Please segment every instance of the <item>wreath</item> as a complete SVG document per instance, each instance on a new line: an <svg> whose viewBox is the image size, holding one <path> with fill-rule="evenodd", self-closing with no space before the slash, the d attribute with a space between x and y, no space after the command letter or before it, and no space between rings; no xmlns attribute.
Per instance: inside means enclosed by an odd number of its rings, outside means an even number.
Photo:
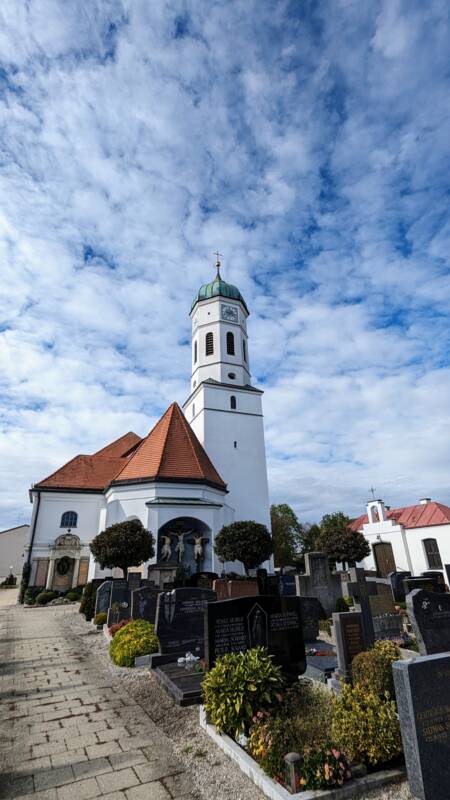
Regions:
<svg viewBox="0 0 450 800"><path fill-rule="evenodd" d="M71 561L66 555L57 561L56 568L57 573L61 576L65 576L69 571L71 567Z"/></svg>

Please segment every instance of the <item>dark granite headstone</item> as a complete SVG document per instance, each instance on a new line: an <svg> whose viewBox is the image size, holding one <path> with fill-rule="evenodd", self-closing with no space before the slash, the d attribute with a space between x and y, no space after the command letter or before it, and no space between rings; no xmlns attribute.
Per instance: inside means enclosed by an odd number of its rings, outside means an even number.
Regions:
<svg viewBox="0 0 450 800"><path fill-rule="evenodd" d="M130 592L137 588L139 588L141 584L142 576L140 573L132 572L128 573L127 581Z"/></svg>
<svg viewBox="0 0 450 800"><path fill-rule="evenodd" d="M202 699L201 686L204 677L204 673L197 670L196 665L180 665L176 662L172 662L158 665L153 673L155 676L168 692L178 705L183 707L201 703Z"/></svg>
<svg viewBox="0 0 450 800"><path fill-rule="evenodd" d="M432 592L438 592L439 590L438 583L434 577L412 577L404 579L404 583L405 595L406 595L416 589L421 589Z"/></svg>
<svg viewBox="0 0 450 800"><path fill-rule="evenodd" d="M96 596L95 613L96 616L99 613L107 613L110 605L110 600L112 585L112 580L107 580L100 585L97 590Z"/></svg>
<svg viewBox="0 0 450 800"><path fill-rule="evenodd" d="M373 622L375 638L377 640L395 637L399 637L403 630L403 626L402 617L398 614L392 613L382 615L373 617Z"/></svg>
<svg viewBox="0 0 450 800"><path fill-rule="evenodd" d="M301 614L302 618L303 634L305 642L312 642L318 638L319 634L319 620L321 617L321 605L317 598L313 597L300 597L301 605Z"/></svg>
<svg viewBox="0 0 450 800"><path fill-rule="evenodd" d="M173 655L173 661L189 652L198 657L203 657L204 651L204 624L205 609L209 603L216 600L217 596L215 592L207 589L185 587L176 589L170 592L164 592L159 595L157 605L155 631L160 643L160 652L164 655Z"/></svg>
<svg viewBox="0 0 450 800"><path fill-rule="evenodd" d="M375 639L370 601L370 588L366 580L364 568L352 567L349 571L351 582L347 585L350 596L354 598L354 607L356 612L361 612L364 636L365 648L368 648L373 645Z"/></svg>
<svg viewBox="0 0 450 800"><path fill-rule="evenodd" d="M334 646L327 642L323 641L314 642L314 647L312 650L307 644L307 665L306 676L325 684L337 668L337 660Z"/></svg>
<svg viewBox="0 0 450 800"><path fill-rule="evenodd" d="M332 617L333 621L338 667L336 675L344 679L345 683L351 681L351 667L353 659L355 656L366 649L365 644L363 625L362 612L351 612L333 613Z"/></svg>
<svg viewBox="0 0 450 800"><path fill-rule="evenodd" d="M212 590L214 580L218 579L218 574L214 572L197 572L192 575L186 582L186 586L191 587L206 588Z"/></svg>
<svg viewBox="0 0 450 800"><path fill-rule="evenodd" d="M430 655L438 653L450 652L450 594L444 593L429 592L419 589L411 592L406 598L408 615L416 638L421 655Z"/></svg>
<svg viewBox="0 0 450 800"><path fill-rule="evenodd" d="M218 578L213 583L213 591L215 591L217 595L217 600L223 600L228 599L228 581L223 578Z"/></svg>
<svg viewBox="0 0 450 800"><path fill-rule="evenodd" d="M259 589L258 582L255 578L254 580L232 580L228 581L228 596L230 599L250 596L254 597L259 595Z"/></svg>
<svg viewBox="0 0 450 800"><path fill-rule="evenodd" d="M393 664L394 683L403 743L403 747L411 793L418 800L448 800L450 781L450 654L419 657L412 660L398 661Z"/></svg>
<svg viewBox="0 0 450 800"><path fill-rule="evenodd" d="M442 572L437 570L429 570L431 571L426 571L422 573L421 577L430 578L428 577L435 578L437 583L439 592L446 592L447 588L444 576Z"/></svg>
<svg viewBox="0 0 450 800"><path fill-rule="evenodd" d="M329 560L326 553L318 552L305 554L305 558L306 574L295 576L297 591L298 596L314 596L319 600L327 616L331 615L335 608L337 599L342 596L342 588L341 579L339 573L330 573Z"/></svg>
<svg viewBox="0 0 450 800"><path fill-rule="evenodd" d="M266 647L274 657L274 661L281 666L287 677L294 680L306 670L306 659L302 627L300 598L296 597L259 596L242 598L208 604L206 618L205 658L208 670L212 667L218 657L231 652L242 652L258 646Z"/></svg>
<svg viewBox="0 0 450 800"><path fill-rule="evenodd" d="M278 579L279 593L282 596L296 596L297 593L296 588L296 577L295 573L290 573L286 574L280 575Z"/></svg>
<svg viewBox="0 0 450 800"><path fill-rule="evenodd" d="M405 588L403 582L405 578L411 577L411 571L404 571L400 572L391 572L389 575L393 597L395 602L405 602Z"/></svg>
<svg viewBox="0 0 450 800"><path fill-rule="evenodd" d="M157 599L160 593L159 590L146 586L133 590L131 594L131 617L134 619L143 619L148 621L153 624L155 623L156 615Z"/></svg>
<svg viewBox="0 0 450 800"><path fill-rule="evenodd" d="M92 611L85 613L85 617L86 621L90 621L93 618L95 611L96 593L99 587L105 582L105 578L96 578L91 581L93 594L94 594L93 603L91 607Z"/></svg>
<svg viewBox="0 0 450 800"><path fill-rule="evenodd" d="M108 627L125 619L131 619L131 602L129 586L126 580L118 579L114 579L111 591L110 600L110 604L108 612L107 623Z"/></svg>
<svg viewBox="0 0 450 800"><path fill-rule="evenodd" d="M450 564L445 564L444 566L446 574L447 581L447 585L450 586Z"/></svg>

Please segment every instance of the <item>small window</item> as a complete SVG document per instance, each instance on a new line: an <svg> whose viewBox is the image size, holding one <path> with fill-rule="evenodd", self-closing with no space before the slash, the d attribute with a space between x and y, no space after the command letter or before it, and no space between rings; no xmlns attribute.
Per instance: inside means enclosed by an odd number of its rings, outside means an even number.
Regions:
<svg viewBox="0 0 450 800"><path fill-rule="evenodd" d="M194 363L197 363L198 353L198 348L197 339L194 343Z"/></svg>
<svg viewBox="0 0 450 800"><path fill-rule="evenodd" d="M73 511L67 511L62 514L60 526L62 528L73 528L77 527L77 513Z"/></svg>
<svg viewBox="0 0 450 800"><path fill-rule="evenodd" d="M237 441L234 441L234 448L237 449Z"/></svg>
<svg viewBox="0 0 450 800"><path fill-rule="evenodd" d="M208 332L206 335L205 340L205 352L206 356L213 355L214 351L214 347L213 334L212 332Z"/></svg>
<svg viewBox="0 0 450 800"><path fill-rule="evenodd" d="M231 396L230 399L230 408L234 410L235 410L237 406L236 402L236 398L235 396Z"/></svg>
<svg viewBox="0 0 450 800"><path fill-rule="evenodd" d="M192 409L192 417L195 417L195 404L193 404Z"/></svg>
<svg viewBox="0 0 450 800"><path fill-rule="evenodd" d="M232 380L235 380L236 378L236 374L233 372L229 372L228 374L228 378Z"/></svg>
<svg viewBox="0 0 450 800"><path fill-rule="evenodd" d="M246 344L246 342L244 338L242 343L243 349L243 357L245 362L247 362Z"/></svg>
<svg viewBox="0 0 450 800"><path fill-rule="evenodd" d="M235 351L234 334L231 332L227 332L226 336L227 352L228 355L235 355Z"/></svg>
<svg viewBox="0 0 450 800"><path fill-rule="evenodd" d="M442 569L442 563L437 542L435 539L424 539L423 542L424 547L429 569Z"/></svg>

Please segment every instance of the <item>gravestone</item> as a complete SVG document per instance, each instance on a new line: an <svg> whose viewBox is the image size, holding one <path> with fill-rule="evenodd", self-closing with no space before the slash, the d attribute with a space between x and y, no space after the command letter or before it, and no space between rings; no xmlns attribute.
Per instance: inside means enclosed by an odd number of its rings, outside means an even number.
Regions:
<svg viewBox="0 0 450 800"><path fill-rule="evenodd" d="M148 621L153 624L155 623L156 615L157 599L160 593L159 590L146 586L135 589L131 592L131 617L134 619L143 619Z"/></svg>
<svg viewBox="0 0 450 800"><path fill-rule="evenodd" d="M295 573L289 573L287 574L283 574L279 576L278 580L279 594L282 596L296 596L297 592L296 587L296 577Z"/></svg>
<svg viewBox="0 0 450 800"><path fill-rule="evenodd" d="M404 571L400 572L396 572L392 572L388 575L391 584L392 594L395 602L405 602L405 588L403 582L405 578L411 577L411 571Z"/></svg>
<svg viewBox="0 0 450 800"><path fill-rule="evenodd" d="M339 573L331 573L327 554L320 552L313 552L305 555L306 574L302 575L296 575L295 578L298 596L314 596L319 600L327 616L331 615L336 605L337 598L342 597L341 579Z"/></svg>
<svg viewBox="0 0 450 800"><path fill-rule="evenodd" d="M372 616L395 613L395 606L392 594L391 586L386 584L373 581L367 581L369 588L369 602ZM373 595L370 590L375 590Z"/></svg>
<svg viewBox="0 0 450 800"><path fill-rule="evenodd" d="M100 585L97 590L96 596L95 609L95 616L99 613L107 613L110 605L110 600L112 585L112 580L107 580Z"/></svg>
<svg viewBox="0 0 450 800"><path fill-rule="evenodd" d="M441 571L433 570L429 570L431 571L426 571L422 573L421 577L430 578L428 577L435 578L437 583L439 592L446 592L447 588L444 576Z"/></svg>
<svg viewBox="0 0 450 800"><path fill-rule="evenodd" d="M304 642L314 642L319 636L319 620L321 617L321 609L320 602L314 597L300 597L300 602L303 632Z"/></svg>
<svg viewBox="0 0 450 800"><path fill-rule="evenodd" d="M186 583L187 587L191 587L206 588L212 590L213 588L213 582L219 577L217 573L213 572L197 572L188 579Z"/></svg>
<svg viewBox="0 0 450 800"><path fill-rule="evenodd" d="M422 589L428 591L435 592L439 592L438 583L434 577L425 577L422 576L418 577L411 577L404 579L404 585L405 595L406 595L416 589Z"/></svg>
<svg viewBox="0 0 450 800"><path fill-rule="evenodd" d="M370 590L365 577L364 568L352 567L349 571L351 583L347 584L350 595L354 600L354 608L356 612L361 612L365 646L365 649L372 646L375 638L369 594Z"/></svg>
<svg viewBox="0 0 450 800"><path fill-rule="evenodd" d="M373 622L375 638L376 640L389 638L392 637L399 637L403 631L403 624L402 617L398 614L387 614L373 617Z"/></svg>
<svg viewBox="0 0 450 800"><path fill-rule="evenodd" d="M223 600L228 599L228 580L221 578L220 579L214 580L212 589L216 592L218 600Z"/></svg>
<svg viewBox="0 0 450 800"><path fill-rule="evenodd" d="M176 661L179 656L184 656L188 651L200 658L204 656L204 621L205 609L209 603L216 600L217 596L215 592L207 589L185 587L187 588L178 588L166 593L160 593L157 604L155 631L160 643L160 652L165 661ZM152 666L163 659L152 658Z"/></svg>
<svg viewBox="0 0 450 800"><path fill-rule="evenodd" d="M246 580L242 581L238 580L232 580L228 581L228 595L229 599L251 596L252 597L259 595L259 590L258 581L256 580Z"/></svg>
<svg viewBox="0 0 450 800"><path fill-rule="evenodd" d="M274 662L282 667L285 674L290 680L294 680L306 670L306 658L302 627L300 597L291 597L259 596L261 597L245 597L208 604L206 615L205 658L207 669L211 669L218 657L231 652L242 652L258 646L266 647L270 654L274 656Z"/></svg>
<svg viewBox="0 0 450 800"><path fill-rule="evenodd" d="M444 566L446 574L448 587L449 585L450 587L450 564L445 564Z"/></svg>
<svg viewBox="0 0 450 800"><path fill-rule="evenodd" d="M314 649L307 650L307 665L306 676L325 684L330 679L337 668L337 662L335 649L334 645L324 641L320 641L315 644Z"/></svg>
<svg viewBox="0 0 450 800"><path fill-rule="evenodd" d="M129 572L128 574L127 581L130 593L135 589L140 587L141 583L142 577L141 573Z"/></svg>
<svg viewBox="0 0 450 800"><path fill-rule="evenodd" d="M110 604L108 612L107 623L108 627L125 619L131 618L130 597L130 593L128 584L126 580L118 579L114 579L111 591L110 600Z"/></svg>
<svg viewBox="0 0 450 800"><path fill-rule="evenodd" d="M408 615L418 644L420 655L430 655L438 653L450 652L450 594L430 592L418 589L408 594L406 600Z"/></svg>
<svg viewBox="0 0 450 800"><path fill-rule="evenodd" d="M338 667L335 673L335 677L343 678L345 682L350 682L352 673L351 666L354 657L366 649L363 624L363 617L361 612L356 611L354 612L333 613L332 617L336 644L336 651Z"/></svg>
<svg viewBox="0 0 450 800"><path fill-rule="evenodd" d="M393 662L393 673L395 690L409 784L412 795L420 800L448 800L450 781L450 655L439 654L402 661Z"/></svg>

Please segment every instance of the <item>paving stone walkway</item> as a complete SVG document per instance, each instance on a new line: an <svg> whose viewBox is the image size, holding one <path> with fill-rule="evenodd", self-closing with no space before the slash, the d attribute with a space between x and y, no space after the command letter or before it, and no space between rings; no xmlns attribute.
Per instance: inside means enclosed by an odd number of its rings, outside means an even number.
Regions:
<svg viewBox="0 0 450 800"><path fill-rule="evenodd" d="M189 775L173 752L171 741L127 693L119 691L86 644L77 637L69 638L64 621L65 608L33 609L11 606L0 608L0 798L33 798L37 800L85 800L102 797L112 800L193 800Z"/></svg>

